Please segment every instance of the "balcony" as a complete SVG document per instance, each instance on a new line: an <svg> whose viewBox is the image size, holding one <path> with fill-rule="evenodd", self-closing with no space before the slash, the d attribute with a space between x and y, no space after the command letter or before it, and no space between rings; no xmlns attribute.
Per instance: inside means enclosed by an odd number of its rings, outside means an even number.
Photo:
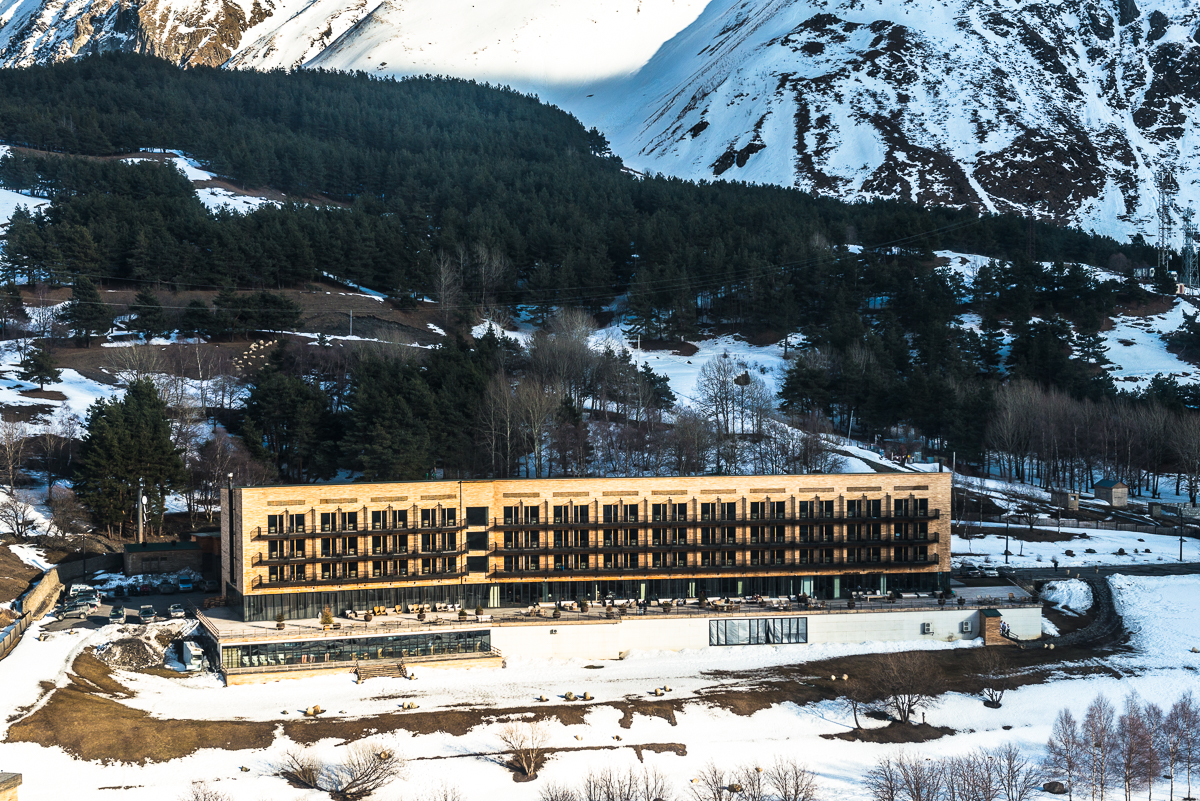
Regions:
<svg viewBox="0 0 1200 801"><path fill-rule="evenodd" d="M250 585L251 589L263 589L293 587L349 585L356 584L381 584L458 578L466 575L466 569L450 572L430 573L382 576L334 577L326 579L313 577L309 578L270 581L265 576L255 576Z"/></svg>
<svg viewBox="0 0 1200 801"><path fill-rule="evenodd" d="M675 576L702 576L706 574L755 573L793 573L800 574L825 572L845 569L846 564L840 557L824 562L786 562L769 564L699 565L695 564L662 566L658 567L643 565L635 567L594 567L574 569L556 569L549 566L531 570L515 570L507 571L502 568L492 571L491 575L500 578L561 578L574 576L583 581L593 576L620 575Z"/></svg>

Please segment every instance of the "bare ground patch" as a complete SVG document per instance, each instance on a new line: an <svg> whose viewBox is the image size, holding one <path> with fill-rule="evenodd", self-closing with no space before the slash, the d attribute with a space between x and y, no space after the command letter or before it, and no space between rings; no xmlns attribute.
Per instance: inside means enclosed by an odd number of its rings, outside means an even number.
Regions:
<svg viewBox="0 0 1200 801"><path fill-rule="evenodd" d="M856 742L865 742L887 744L909 744L926 742L956 733L954 729L949 727L939 727L928 724L905 724L894 721L885 727L868 729L854 729L850 731L820 735L826 739L835 739Z"/></svg>

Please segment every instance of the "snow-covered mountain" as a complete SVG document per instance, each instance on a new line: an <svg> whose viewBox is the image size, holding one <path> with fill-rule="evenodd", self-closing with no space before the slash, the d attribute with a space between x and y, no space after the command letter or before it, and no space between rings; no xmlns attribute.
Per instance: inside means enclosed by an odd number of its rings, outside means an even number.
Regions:
<svg viewBox="0 0 1200 801"><path fill-rule="evenodd" d="M1041 216L1120 236L1155 232L1152 175L1162 165L1178 174L1180 205L1200 198L1200 4L1187 0L545 0L0 0L0 62L12 65L61 59L98 49L127 49L155 53L182 63L254 68L307 66L388 74L453 74L532 90L603 129L630 166L693 178L727 178L782 184L850 198L895 197L993 210L1031 210Z"/></svg>

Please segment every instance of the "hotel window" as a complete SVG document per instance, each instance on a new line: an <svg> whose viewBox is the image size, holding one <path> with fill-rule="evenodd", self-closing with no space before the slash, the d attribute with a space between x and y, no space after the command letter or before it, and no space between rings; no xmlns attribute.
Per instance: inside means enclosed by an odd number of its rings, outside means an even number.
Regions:
<svg viewBox="0 0 1200 801"><path fill-rule="evenodd" d="M736 531L735 527L722 527L723 542L726 544L734 544L737 542Z"/></svg>
<svg viewBox="0 0 1200 801"><path fill-rule="evenodd" d="M347 512L342 514L342 530L349 531L356 531L358 528L358 516L357 512Z"/></svg>
<svg viewBox="0 0 1200 801"><path fill-rule="evenodd" d="M323 532L328 532L336 530L336 514L329 512L322 512L320 515L320 530Z"/></svg>
<svg viewBox="0 0 1200 801"><path fill-rule="evenodd" d="M651 517L653 521L687 521L687 505L683 503L677 504L663 504L653 504L651 508Z"/></svg>
<svg viewBox="0 0 1200 801"><path fill-rule="evenodd" d="M579 523L588 523L588 506L553 506L553 522L556 524Z"/></svg>
<svg viewBox="0 0 1200 801"><path fill-rule="evenodd" d="M814 541L827 542L834 542L834 527L831 525L822 525L815 527L814 535L815 533Z"/></svg>
<svg viewBox="0 0 1200 801"><path fill-rule="evenodd" d="M878 499L859 499L855 500L847 500L846 517L858 517L877 518L882 516L882 501Z"/></svg>
<svg viewBox="0 0 1200 801"><path fill-rule="evenodd" d="M711 527L701 527L700 532L700 545L709 545L716 544L717 540L716 529Z"/></svg>
<svg viewBox="0 0 1200 801"><path fill-rule="evenodd" d="M274 534L282 531L284 524L284 515L268 515L268 524L267 529L269 534Z"/></svg>
<svg viewBox="0 0 1200 801"><path fill-rule="evenodd" d="M619 522L619 506L615 504L605 504L602 509L603 515L603 522L608 523Z"/></svg>
<svg viewBox="0 0 1200 801"><path fill-rule="evenodd" d="M768 528L769 541L779 543L786 542L786 530L784 526L774 526Z"/></svg>
<svg viewBox="0 0 1200 801"><path fill-rule="evenodd" d="M808 518L814 516L812 506L814 505L809 501L801 501L797 503L797 518Z"/></svg>
<svg viewBox="0 0 1200 801"><path fill-rule="evenodd" d="M701 520L736 520L737 512L736 510L737 506L736 502L729 502L725 503L705 503L701 504Z"/></svg>
<svg viewBox="0 0 1200 801"><path fill-rule="evenodd" d="M751 519L762 519L783 518L785 515L785 502L752 502L750 505L750 515Z"/></svg>
<svg viewBox="0 0 1200 801"><path fill-rule="evenodd" d="M814 502L815 514L818 517L831 518L835 516L834 505L834 501L830 500L823 501L818 501Z"/></svg>

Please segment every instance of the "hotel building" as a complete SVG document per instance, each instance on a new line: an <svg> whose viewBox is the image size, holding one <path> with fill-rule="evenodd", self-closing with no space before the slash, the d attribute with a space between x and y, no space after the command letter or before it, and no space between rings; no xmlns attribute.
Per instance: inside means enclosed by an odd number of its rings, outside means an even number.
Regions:
<svg viewBox="0 0 1200 801"><path fill-rule="evenodd" d="M548 601L807 595L819 599L845 598L853 592L926 591L944 588L949 575L951 473L873 473L869 474L469 480L237 487L222 490L222 584L233 613L245 621L316 618L326 606L336 612L423 603L458 603L470 609L521 606Z"/></svg>

